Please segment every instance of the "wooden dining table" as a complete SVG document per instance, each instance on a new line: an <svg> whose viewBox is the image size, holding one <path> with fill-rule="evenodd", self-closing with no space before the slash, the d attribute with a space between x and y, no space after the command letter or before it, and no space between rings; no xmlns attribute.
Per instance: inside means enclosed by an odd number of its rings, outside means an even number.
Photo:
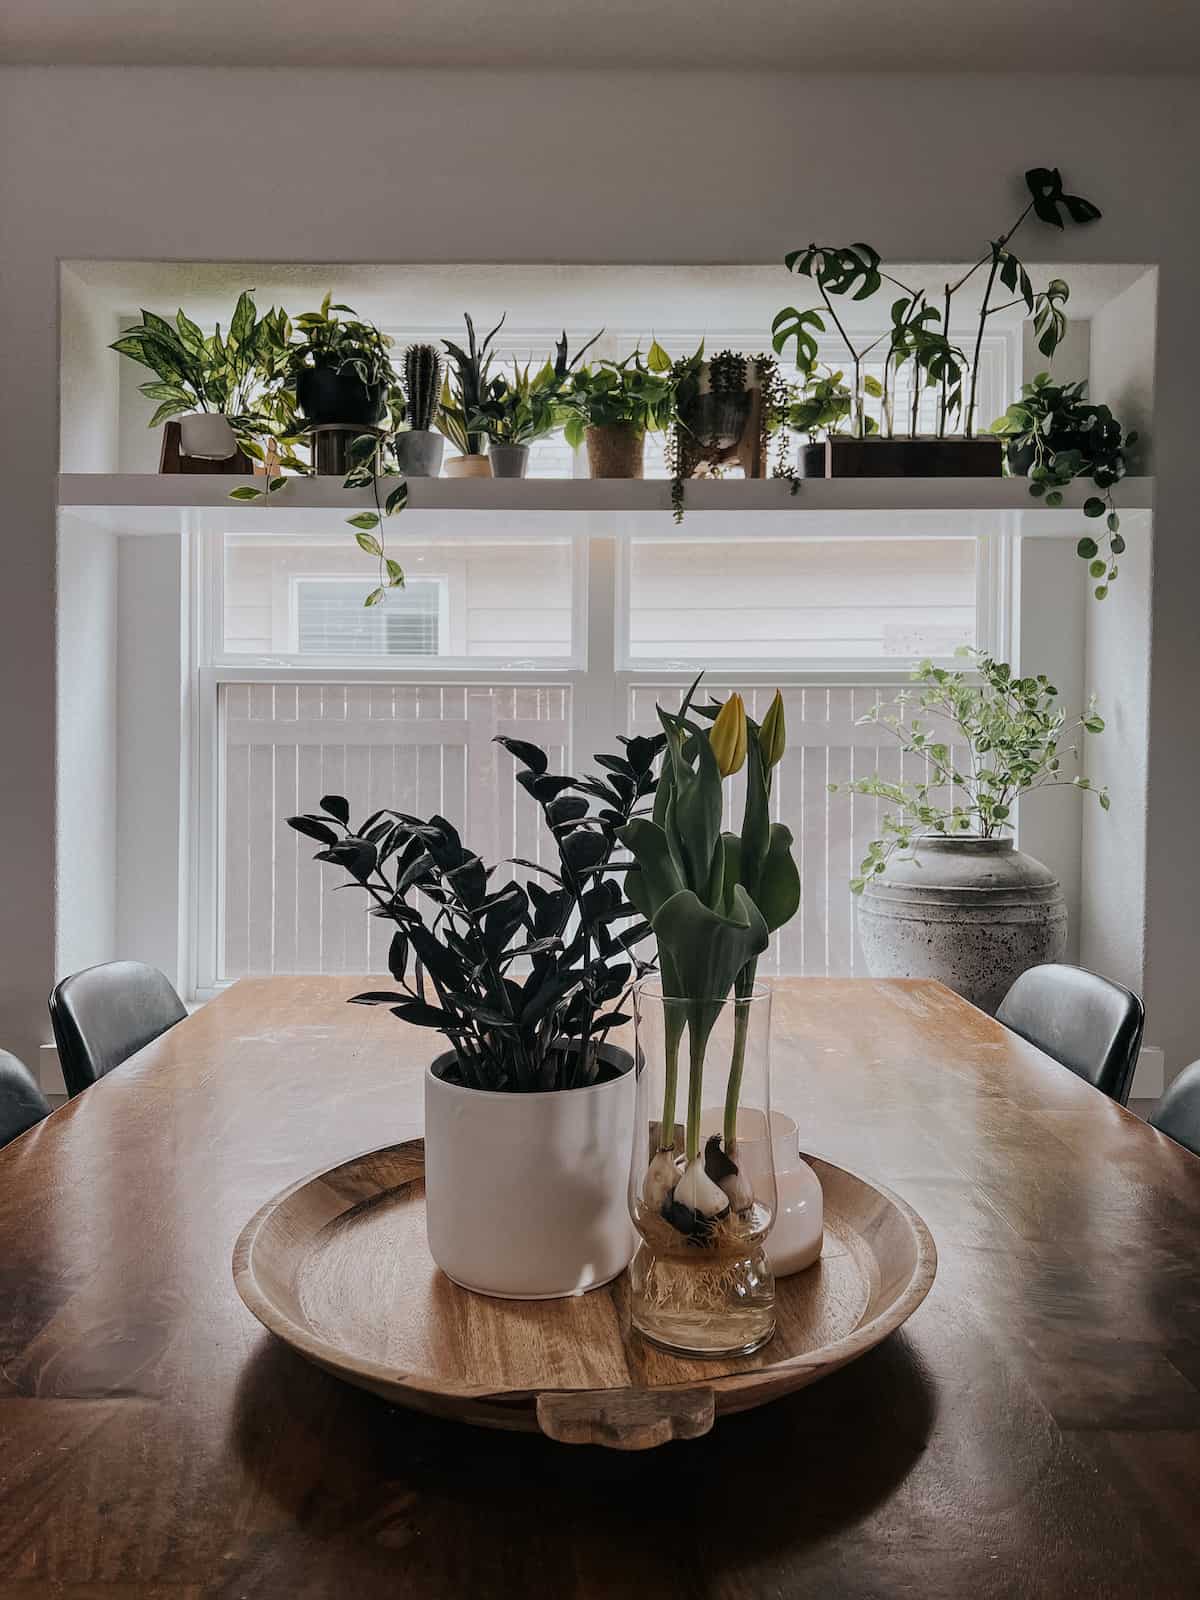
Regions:
<svg viewBox="0 0 1200 1600"><path fill-rule="evenodd" d="M774 1103L797 1118L804 1148L884 1182L922 1213L937 1240L940 1267L931 1294L901 1331L844 1371L762 1410L722 1420L708 1437L633 1456L475 1428L396 1409L308 1364L256 1323L234 1292L230 1256L242 1225L271 1196L303 1176L421 1132L422 1069L439 1041L380 1010L345 1004L364 979L291 976L241 981L0 1153L0 1596L105 1597L564 1597L840 1597L1137 1596L1141 1600L1200 1595L1200 1161L947 990L930 981L788 980L777 984L773 1055Z"/></svg>

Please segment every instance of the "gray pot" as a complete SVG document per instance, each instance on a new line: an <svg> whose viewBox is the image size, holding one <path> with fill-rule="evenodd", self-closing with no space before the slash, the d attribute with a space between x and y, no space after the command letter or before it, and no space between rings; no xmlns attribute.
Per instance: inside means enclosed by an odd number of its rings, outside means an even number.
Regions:
<svg viewBox="0 0 1200 1600"><path fill-rule="evenodd" d="M435 478L440 474L445 440L443 435L434 431L412 429L395 434L394 447L399 472L406 477L418 477Z"/></svg>
<svg viewBox="0 0 1200 1600"><path fill-rule="evenodd" d="M493 441L489 447L489 453L492 463L492 473L495 478L521 479L525 477L528 463L529 446L521 444L506 444Z"/></svg>
<svg viewBox="0 0 1200 1600"><path fill-rule="evenodd" d="M893 858L885 873L870 880L857 906L858 937L871 977L936 978L985 1011L992 1014L1017 976L1033 965L1061 960L1065 947L1068 917L1059 883L1044 864L1015 849L1013 839L934 839L921 840L910 859Z"/></svg>

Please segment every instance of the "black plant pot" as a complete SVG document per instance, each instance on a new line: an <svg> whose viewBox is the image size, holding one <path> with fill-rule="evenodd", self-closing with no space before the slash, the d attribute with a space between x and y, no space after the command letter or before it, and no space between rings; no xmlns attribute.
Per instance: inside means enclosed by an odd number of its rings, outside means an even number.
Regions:
<svg viewBox="0 0 1200 1600"><path fill-rule="evenodd" d="M296 378L296 392L299 408L308 421L315 424L338 424L356 426L370 426L382 419L385 409L383 384L367 385L350 369L339 371L325 367L302 368Z"/></svg>
<svg viewBox="0 0 1200 1600"><path fill-rule="evenodd" d="M685 408L681 408L680 419L698 448L711 447L727 449L735 445L741 437L751 410L752 396L748 391L737 393L709 393L697 397Z"/></svg>

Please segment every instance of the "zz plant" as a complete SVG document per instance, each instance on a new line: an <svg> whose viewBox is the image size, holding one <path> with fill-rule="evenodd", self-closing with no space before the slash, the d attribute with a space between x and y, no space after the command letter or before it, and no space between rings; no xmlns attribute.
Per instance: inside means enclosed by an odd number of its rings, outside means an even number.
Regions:
<svg viewBox="0 0 1200 1600"><path fill-rule="evenodd" d="M289 818L289 826L322 846L314 858L342 869L372 900L371 914L395 925L388 960L395 990L362 992L356 1003L390 1006L398 1018L445 1034L457 1057L457 1081L468 1087L517 1093L569 1089L598 1081L604 1070L598 1049L612 1028L630 1020L623 1008L633 980L649 969L634 950L651 932L622 891L617 854L622 835L655 795L655 763L665 741L660 737L623 739L623 753L596 756L601 773L581 778L549 773L546 752L530 742L497 738L521 767L516 780L538 804L557 853L556 867L516 859L507 863L535 874L525 885L484 863L444 817L420 818L384 808L351 827L349 802L337 795L323 797L319 812Z"/></svg>
<svg viewBox="0 0 1200 1600"><path fill-rule="evenodd" d="M876 705L857 721L889 729L906 755L920 758L925 771L919 780L888 781L876 774L830 787L881 800L895 808L883 818L882 836L871 843L850 888L860 894L872 877L882 874L894 852L915 850L923 836L992 838L1014 827L1013 809L1020 796L1048 787L1067 786L1095 793L1102 810L1111 806L1107 789L1094 789L1088 777L1064 773L1064 749L1077 759L1082 736L1102 733L1105 725L1093 701L1070 723L1056 688L1045 675L1023 677L985 653L963 647L973 664L970 671L951 671L924 659L909 675L920 689L901 691L890 706Z"/></svg>

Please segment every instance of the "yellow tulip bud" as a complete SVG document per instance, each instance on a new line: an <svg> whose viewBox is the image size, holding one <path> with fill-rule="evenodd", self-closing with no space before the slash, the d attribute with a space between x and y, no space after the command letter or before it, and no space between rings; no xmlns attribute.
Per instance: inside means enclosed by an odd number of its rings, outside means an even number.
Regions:
<svg viewBox="0 0 1200 1600"><path fill-rule="evenodd" d="M768 770L781 761L786 745L786 733L784 705L780 691L776 690L775 695L761 726L759 743L764 762Z"/></svg>
<svg viewBox="0 0 1200 1600"><path fill-rule="evenodd" d="M740 695L734 692L724 704L714 721L710 733L710 741L722 777L727 777L738 771L745 762L747 751L747 725L744 703Z"/></svg>

